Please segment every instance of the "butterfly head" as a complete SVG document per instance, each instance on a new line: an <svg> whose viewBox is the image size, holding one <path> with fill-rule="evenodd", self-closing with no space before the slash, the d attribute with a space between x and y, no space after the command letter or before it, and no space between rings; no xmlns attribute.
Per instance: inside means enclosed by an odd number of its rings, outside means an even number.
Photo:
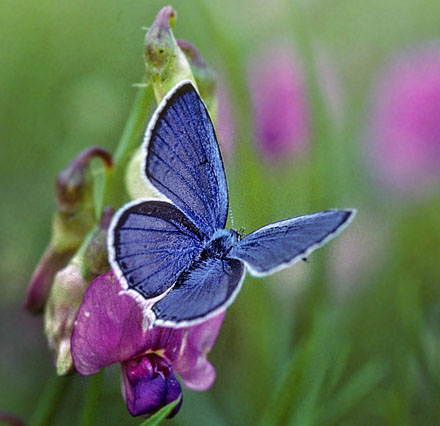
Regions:
<svg viewBox="0 0 440 426"><path fill-rule="evenodd" d="M218 257L220 258L226 256L235 244L240 240L240 236L236 230L230 229L221 229L216 231L211 238L206 244L201 256L212 257Z"/></svg>

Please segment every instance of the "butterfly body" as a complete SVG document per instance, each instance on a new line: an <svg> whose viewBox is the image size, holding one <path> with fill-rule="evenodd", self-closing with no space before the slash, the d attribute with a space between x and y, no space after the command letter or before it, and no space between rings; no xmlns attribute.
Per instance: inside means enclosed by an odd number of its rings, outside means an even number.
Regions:
<svg viewBox="0 0 440 426"><path fill-rule="evenodd" d="M201 254L201 258L210 258L208 257L222 258L227 256L233 247L239 240L239 236L238 232L232 229L221 229L216 231L211 238L206 244Z"/></svg>
<svg viewBox="0 0 440 426"><path fill-rule="evenodd" d="M348 225L354 216L354 210L329 210L293 218L267 225L245 236L232 229L225 229L229 204L225 172L213 125L203 102L190 81L183 81L171 90L159 105L147 129L144 140L144 159L141 172L147 181L154 186L166 201L150 200L136 200L123 206L113 218L108 237L109 261L125 288L136 292L147 303L152 314L151 326L181 327L199 323L227 308L233 301L240 290L246 270L257 276L269 274L307 257L312 251L326 243Z"/></svg>

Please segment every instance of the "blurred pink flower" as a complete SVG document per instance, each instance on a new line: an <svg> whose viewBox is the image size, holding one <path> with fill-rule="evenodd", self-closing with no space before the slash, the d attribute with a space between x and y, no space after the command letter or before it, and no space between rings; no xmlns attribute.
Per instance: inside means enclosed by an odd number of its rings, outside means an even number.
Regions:
<svg viewBox="0 0 440 426"><path fill-rule="evenodd" d="M380 77L373 90L372 107L368 123L367 140L373 172L387 188L401 192L420 191L440 180L440 43L413 49L395 58Z"/></svg>
<svg viewBox="0 0 440 426"><path fill-rule="evenodd" d="M310 121L309 100L307 90L307 83L303 65L292 49L282 43L273 43L264 49L251 63L249 74L251 95L255 119L256 135L262 154L275 160L283 158L287 155L296 156L302 154L308 147L311 132ZM332 113L335 113L335 119L340 121L341 105L340 87L325 55L319 54L316 57L316 63L319 85Z"/></svg>

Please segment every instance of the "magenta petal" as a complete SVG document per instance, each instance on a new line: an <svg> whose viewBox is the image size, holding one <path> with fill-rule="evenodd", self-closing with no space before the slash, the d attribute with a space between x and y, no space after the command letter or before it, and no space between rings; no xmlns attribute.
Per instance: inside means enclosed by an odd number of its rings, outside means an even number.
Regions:
<svg viewBox="0 0 440 426"><path fill-rule="evenodd" d="M130 414L134 416L143 415L150 416L168 404L178 399L182 400L182 392L180 384L175 377L171 366L161 357L153 354L149 354L128 361L122 364L122 391ZM171 413L169 417L171 417L177 413L181 405L181 401Z"/></svg>
<svg viewBox="0 0 440 426"><path fill-rule="evenodd" d="M184 386L190 389L202 391L208 389L213 383L215 379L215 370L211 363L207 360L207 354L213 346L218 335L225 313L222 313L200 324L187 328L176 330L182 333L181 338L181 345L178 353L171 353L172 348L168 345L164 352L164 356L171 360L174 370L181 376Z"/></svg>
<svg viewBox="0 0 440 426"><path fill-rule="evenodd" d="M207 359L207 354L213 346L218 335L225 313L224 311L216 316L200 324L194 326L176 329L165 327L155 327L145 334L144 339L143 352L137 353L155 352L161 355L172 365L174 370L178 373L186 387L193 390L206 390L211 386L215 379L215 369Z"/></svg>
<svg viewBox="0 0 440 426"><path fill-rule="evenodd" d="M148 324L144 318L142 310L135 300L128 293L120 293L122 289L118 280L112 271L98 277L91 283L86 292L77 316L75 326L71 340L71 349L73 361L78 372L83 375L94 374L104 367L111 364L125 361L144 352Z"/></svg>
<svg viewBox="0 0 440 426"><path fill-rule="evenodd" d="M262 152L267 158L276 159L284 159L286 155L298 155L306 150L309 140L309 108L304 75L302 65L288 47L284 45L271 45L252 65L250 69L250 81L252 101L255 115L256 135Z"/></svg>
<svg viewBox="0 0 440 426"><path fill-rule="evenodd" d="M94 280L87 290L78 313L71 341L71 351L74 364L78 372L84 375L96 373L100 369L115 362L123 362L147 353L155 353L167 360L181 377L185 386L194 390L205 390L211 386L215 378L215 368L207 361L207 354L214 344L224 317L224 312L198 325L176 329L164 327L158 327L148 330L148 323L140 306L128 293L124 293L114 273L110 271Z"/></svg>
<svg viewBox="0 0 440 426"><path fill-rule="evenodd" d="M440 43L434 43L427 45L422 45L409 50L393 59L378 80L374 89L366 139L371 160L372 175L388 188L402 194L420 194L431 187L435 189L440 177Z"/></svg>

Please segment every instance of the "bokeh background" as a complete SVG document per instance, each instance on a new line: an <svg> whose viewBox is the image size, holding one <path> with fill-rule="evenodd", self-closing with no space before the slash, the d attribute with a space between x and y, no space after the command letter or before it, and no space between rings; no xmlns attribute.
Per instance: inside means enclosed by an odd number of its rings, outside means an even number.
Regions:
<svg viewBox="0 0 440 426"><path fill-rule="evenodd" d="M185 391L182 411L168 424L185 425L440 425L440 214L440 2L433 0L397 0L231 1L185 0L172 3L178 14L174 35L192 41L221 80L218 130L224 151L235 228L250 231L269 222L332 207L357 207L357 219L339 238L311 256L309 264L300 264L265 279L247 277L243 290L229 311L210 359L218 371L215 385L205 393ZM22 309L26 285L49 239L54 200L54 179L76 154L91 144L115 150L137 90L131 86L143 79L143 26L150 25L164 1L129 1L3 0L0 4L0 281L0 408L30 422L55 375L40 316L35 318ZM138 425L142 420L130 418L120 393L118 366L105 369L96 425ZM74 376L53 420L54 425L83 424L89 378Z"/></svg>

